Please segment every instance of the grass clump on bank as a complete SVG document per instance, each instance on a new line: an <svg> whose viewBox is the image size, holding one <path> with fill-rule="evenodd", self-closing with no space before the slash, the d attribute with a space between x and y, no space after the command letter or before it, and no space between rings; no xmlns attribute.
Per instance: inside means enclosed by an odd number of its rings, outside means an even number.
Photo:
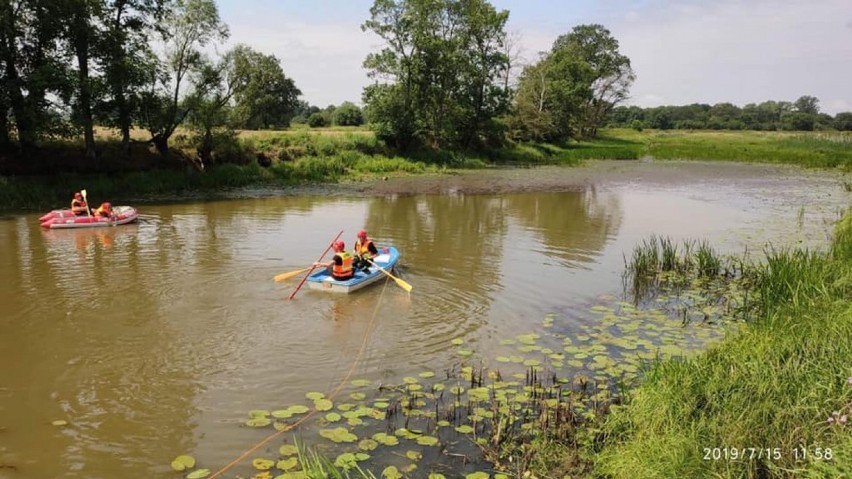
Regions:
<svg viewBox="0 0 852 479"><path fill-rule="evenodd" d="M630 395L626 406L614 407L606 422L595 465L596 475L615 478L724 477L837 477L852 472L852 432L841 417L852 415L852 316L852 212L839 223L831 252L818 253L799 250L769 251L764 263L746 268L741 279L750 283L756 301L751 303L751 324L735 337L697 357L658 363L646 373L643 384Z"/></svg>

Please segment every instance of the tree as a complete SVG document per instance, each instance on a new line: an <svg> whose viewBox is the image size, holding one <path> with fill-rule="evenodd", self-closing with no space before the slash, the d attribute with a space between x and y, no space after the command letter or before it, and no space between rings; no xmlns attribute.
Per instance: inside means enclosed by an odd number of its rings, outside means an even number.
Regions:
<svg viewBox="0 0 852 479"><path fill-rule="evenodd" d="M795 111L802 113L808 114L815 115L819 113L819 99L815 97L806 95L798 98L793 104Z"/></svg>
<svg viewBox="0 0 852 479"><path fill-rule="evenodd" d="M552 140L556 135L556 128L547 102L549 81L547 77L548 66L546 61L541 61L535 64L526 66L520 76L514 104L514 112L509 118L510 135L517 141L536 141L540 142Z"/></svg>
<svg viewBox="0 0 852 479"><path fill-rule="evenodd" d="M167 0L112 0L103 2L101 19L102 29L95 43L96 59L103 74L102 93L94 100L95 115L100 124L117 128L121 135L122 149L125 155L129 157L131 140L130 132L134 123L140 121L139 110L145 87L151 82L151 73L157 71L157 62L147 38L159 27L164 15L163 7Z"/></svg>
<svg viewBox="0 0 852 479"><path fill-rule="evenodd" d="M152 90L143 96L143 124L152 136L151 141L162 155L167 155L169 151L168 141L175 130L184 120L190 111L191 105L181 105L181 94L183 83L190 71L204 67L203 56L200 49L212 41L223 40L228 36L227 26L220 21L217 7L213 0L176 0L172 8L165 16L162 23L162 33L166 51L166 60L164 68L157 68L150 72Z"/></svg>
<svg viewBox="0 0 852 479"><path fill-rule="evenodd" d="M272 55L265 55L244 45L239 45L232 50L230 63L233 76L244 78L246 82L235 91L234 98L233 120L236 126L247 129L259 129L282 126L287 127L298 106L298 98L301 93L293 81L285 75L278 59Z"/></svg>
<svg viewBox="0 0 852 479"><path fill-rule="evenodd" d="M73 90L73 83L70 78L67 52L59 40L65 27L66 12L64 3L48 0L0 0L0 63L3 67L0 98L0 102L8 105L19 145L24 156L35 147L37 140L45 134L67 132L66 125L58 110L61 105L69 103ZM12 121L5 122L6 131L0 137L8 136Z"/></svg>
<svg viewBox="0 0 852 479"><path fill-rule="evenodd" d="M556 39L551 50L543 55L534 68L527 67L521 77L515 100L515 109L510 124L525 131L516 132L514 136L528 136L530 126L534 126L540 131L531 137L541 137L541 128L549 123L549 131L545 136L552 139L563 140L573 136L594 137L607 120L607 116L612 109L627 98L629 87L635 78L628 58L618 52L618 43L602 25L578 25L571 32Z"/></svg>
<svg viewBox="0 0 852 479"><path fill-rule="evenodd" d="M360 108L351 102L344 102L334 110L333 119L334 124L342 126L357 126L364 123L363 115Z"/></svg>
<svg viewBox="0 0 852 479"><path fill-rule="evenodd" d="M315 112L310 115L307 120L308 127L315 128L328 126L328 121L327 123L326 116L321 112Z"/></svg>
<svg viewBox="0 0 852 479"><path fill-rule="evenodd" d="M598 24L574 26L571 33L559 37L554 44L553 52L564 52L569 56L576 56L576 61L585 63L584 67L574 69L583 73L588 77L577 79L585 83L576 87L583 96L582 115L579 122L579 132L582 137L595 137L598 129L605 124L607 115L614 107L628 98L629 88L636 79L628 58L620 53L618 41L612 36L609 30Z"/></svg>
<svg viewBox="0 0 852 479"><path fill-rule="evenodd" d="M834 128L840 131L852 131L852 112L842 112L835 115L834 120Z"/></svg>
<svg viewBox="0 0 852 479"><path fill-rule="evenodd" d="M386 42L381 52L369 54L364 63L369 76L377 82L365 88L362 98L368 118L378 135L394 146L404 149L419 144L436 148L473 145L489 135L490 127L495 117L508 110L508 95L504 85L508 59L504 52L505 26L509 12L498 11L485 0L375 0L370 12L371 16L362 26L362 30L371 30Z"/></svg>

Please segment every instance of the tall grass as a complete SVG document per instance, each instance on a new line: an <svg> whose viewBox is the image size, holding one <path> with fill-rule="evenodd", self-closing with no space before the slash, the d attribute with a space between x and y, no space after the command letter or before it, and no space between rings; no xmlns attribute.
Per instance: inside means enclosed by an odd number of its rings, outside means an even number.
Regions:
<svg viewBox="0 0 852 479"><path fill-rule="evenodd" d="M749 267L744 276L754 281L755 321L733 338L695 358L657 363L645 376L643 385L632 393L626 406L614 409L607 419L595 468L598 475L615 478L732 477L844 477L852 473L852 430L838 423L842 414L852 416L852 328L852 256L852 211L839 223L831 252L812 252L800 250L768 251L766 261ZM832 460L814 458L816 447L832 450ZM802 448L807 448L809 459L802 460Z"/></svg>

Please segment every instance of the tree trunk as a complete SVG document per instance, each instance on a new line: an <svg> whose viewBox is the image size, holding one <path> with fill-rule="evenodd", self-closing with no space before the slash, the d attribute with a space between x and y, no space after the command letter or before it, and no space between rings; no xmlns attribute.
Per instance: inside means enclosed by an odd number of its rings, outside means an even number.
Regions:
<svg viewBox="0 0 852 479"><path fill-rule="evenodd" d="M158 133L152 137L152 141L155 147L160 154L164 157L168 156L169 152L168 137L161 133Z"/></svg>
<svg viewBox="0 0 852 479"><path fill-rule="evenodd" d="M88 61L89 55L89 35L88 14L87 10L77 12L74 24L73 42L78 63L79 97L80 119L84 130L85 152L86 159L94 159L96 155L93 127Z"/></svg>
<svg viewBox="0 0 852 479"><path fill-rule="evenodd" d="M17 54L15 40L17 34L14 23L14 13L10 2L4 2L0 18L0 54L5 65L4 80L4 85L9 105L15 118L15 122L19 144L24 155L34 146L36 136L32 119L26 100L23 95L21 81L17 68Z"/></svg>
<svg viewBox="0 0 852 479"><path fill-rule="evenodd" d="M11 151L11 146L10 127L8 117L9 106L6 97L5 85L0 90L0 153L3 153Z"/></svg>

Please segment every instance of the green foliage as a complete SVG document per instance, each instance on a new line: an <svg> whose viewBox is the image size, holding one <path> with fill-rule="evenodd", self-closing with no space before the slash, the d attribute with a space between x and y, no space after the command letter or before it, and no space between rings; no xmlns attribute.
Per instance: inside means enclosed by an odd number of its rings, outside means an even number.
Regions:
<svg viewBox="0 0 852 479"><path fill-rule="evenodd" d="M373 125L378 137L393 146L404 150L414 146L423 145L434 148L472 147L482 143L488 132L487 123L508 109L508 93L501 79L509 60L502 48L508 11L498 11L486 0L376 0L362 29L371 31L384 40L386 45L380 52L369 54L364 63L371 77L387 79L387 83L376 83L365 88L363 96L368 122Z"/></svg>
<svg viewBox="0 0 852 479"><path fill-rule="evenodd" d="M312 128L316 128L328 126L328 121L327 123L326 116L322 113L318 112L312 114L308 117L307 122L308 126Z"/></svg>
<svg viewBox="0 0 852 479"><path fill-rule="evenodd" d="M521 75L515 100L515 108L509 122L511 135L514 139L524 141L564 141L571 137L594 137L607 120L607 116L614 106L626 99L630 86L635 78L628 58L619 52L617 41L606 28L600 25L579 25L568 34L559 36L549 53L544 54L540 61L525 68Z"/></svg>
<svg viewBox="0 0 852 479"><path fill-rule="evenodd" d="M340 126L360 126L365 122L360 108L356 105L350 102L344 102L335 109L333 113L333 124Z"/></svg>
<svg viewBox="0 0 852 479"><path fill-rule="evenodd" d="M607 419L596 464L596 473L608 477L787 477L792 470L797 477L843 476L851 472L848 461L826 461L813 458L814 447L831 448L834 459L852 454L852 435L835 419L852 411L852 386L849 382L852 345L839 339L852 334L852 309L847 300L851 292L849 252L852 248L852 214L847 214L837 229L832 251L841 253L814 253L800 250L768 251L766 262L748 267L742 274L750 290L755 320L737 336L695 358L658 363L646 373L643 385L631 394L626 406L614 409ZM811 460L797 460L794 448L809 447ZM729 457L713 460L713 448ZM738 460L731 459L731 453L741 454Z"/></svg>
<svg viewBox="0 0 852 479"><path fill-rule="evenodd" d="M228 55L231 72L230 77L241 79L233 91L234 105L231 121L236 128L249 129L286 128L297 106L297 98L301 93L292 80L285 75L280 65L280 61L273 55L265 55L244 45L238 45Z"/></svg>

